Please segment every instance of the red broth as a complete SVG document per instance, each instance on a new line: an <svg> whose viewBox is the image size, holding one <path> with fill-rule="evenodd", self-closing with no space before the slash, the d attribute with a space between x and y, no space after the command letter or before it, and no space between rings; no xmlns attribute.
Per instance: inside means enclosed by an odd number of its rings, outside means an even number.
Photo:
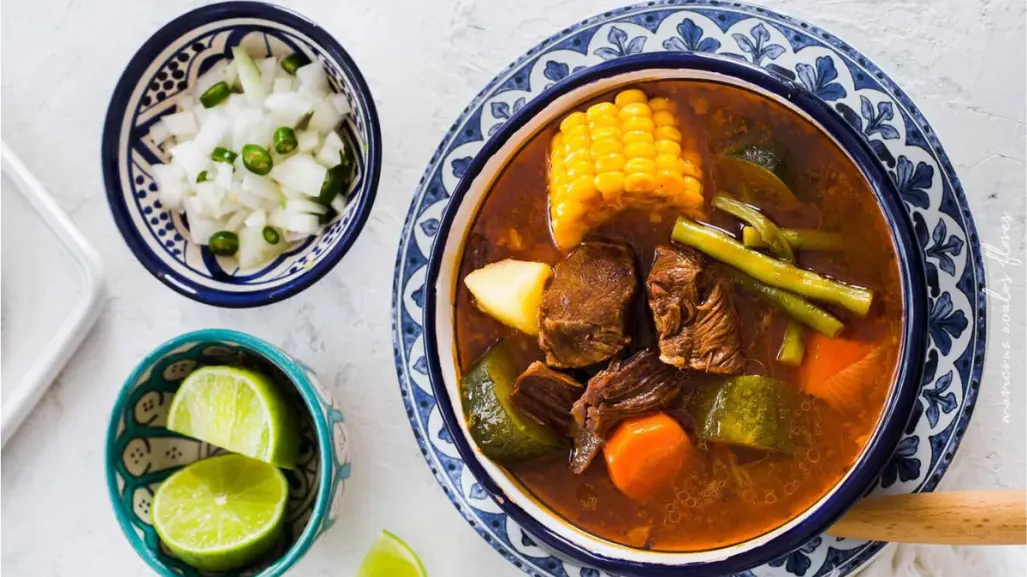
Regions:
<svg viewBox="0 0 1027 577"><path fill-rule="evenodd" d="M767 201L754 201L778 226L840 232L845 247L839 252L797 251L798 265L874 290L876 303L864 319L828 306L847 325L843 336L881 347L870 382L863 382L858 407L842 412L809 395L799 395L791 435L794 450L788 455L765 454L698 442L694 458L682 470L673 487L651 501L638 503L621 494L609 479L601 455L581 476L570 473L566 455L519 463L507 468L538 500L575 525L604 539L631 546L662 551L701 551L737 544L772 530L801 514L836 485L853 465L878 422L895 374L903 315L898 267L890 231L868 184L844 152L814 126L780 104L740 88L708 82L674 80L648 83L637 86L652 96L662 96L675 101L688 125L683 127L702 161L704 197L709 201L719 187L738 186L731 175L718 174L715 159L740 144L777 143L787 154L788 184L802 205L788 210ZM551 239L547 199L547 146L557 128L555 123L526 142L493 183L465 245L459 279L485 264L508 258L558 263L564 256ZM788 318L753 296L737 289L734 303L739 310L747 373L773 376L797 388L798 372L774 359ZM535 339L506 327L477 309L462 282L456 288L455 329L460 370L465 373L498 339L507 338L516 345L523 367L544 357ZM676 214L667 211L647 213L625 212L602 226L601 233L630 243L644 279L652 262L654 246L669 241ZM708 221L738 236L741 224L710 209Z"/></svg>

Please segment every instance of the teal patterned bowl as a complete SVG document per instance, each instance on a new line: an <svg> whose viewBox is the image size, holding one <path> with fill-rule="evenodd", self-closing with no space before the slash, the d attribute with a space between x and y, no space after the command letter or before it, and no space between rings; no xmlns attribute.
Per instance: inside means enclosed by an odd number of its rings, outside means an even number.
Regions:
<svg viewBox="0 0 1027 577"><path fill-rule="evenodd" d="M107 434L106 467L109 493L116 517L127 539L142 559L161 576L197 576L202 573L176 559L160 542L150 520L150 506L156 489L164 479L180 467L223 451L216 447L166 430L166 415L172 399L183 379L199 366L217 364L245 366L268 375L290 396L302 424L300 454L296 470L284 471L291 487L284 536L278 546L263 558L236 573L218 574L227 577L238 575L269 577L282 575L304 555L314 541L335 522L350 469L349 450L343 415L311 369L268 343L249 335L224 329L209 329L184 334L160 345L139 364L126 381L114 407Z"/></svg>

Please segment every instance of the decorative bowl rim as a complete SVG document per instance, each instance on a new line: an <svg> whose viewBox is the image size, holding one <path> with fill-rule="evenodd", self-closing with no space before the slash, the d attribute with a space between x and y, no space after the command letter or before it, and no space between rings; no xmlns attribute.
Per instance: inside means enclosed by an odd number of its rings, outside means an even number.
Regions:
<svg viewBox="0 0 1027 577"><path fill-rule="evenodd" d="M188 332L170 339L157 346L138 363L120 389L108 424L105 447L105 464L108 493L118 524L135 551L151 568L164 577L179 577L177 573L169 571L150 548L141 543L139 537L121 504L114 463L121 459L121 455L116 453L120 421L131 393L144 373L173 351L187 345L218 342L238 345L272 363L285 374L301 396L313 422L318 445L319 459L318 489L311 515L299 537L282 556L259 573L257 577L273 577L281 575L304 556L319 534L321 521L328 513L333 482L332 430L321 408L322 402L312 382L296 360L269 343L251 335L230 329L209 328Z"/></svg>
<svg viewBox="0 0 1027 577"><path fill-rule="evenodd" d="M148 38L132 57L119 78L108 106L101 139L101 163L109 208L121 235L136 258L151 275L176 292L204 304L227 308L248 308L268 305L292 297L313 285L334 268L356 241L367 221L375 200L380 176L382 159L380 122L371 92L355 61L333 36L314 22L293 11L273 4L249 1L230 1L196 8L173 19ZM185 32L216 21L233 18L257 18L282 24L306 34L327 56L332 58L356 88L353 95L365 112L368 135L365 143L367 154L366 168L360 183L360 201L346 229L329 254L295 279L276 287L239 291L225 291L183 279L169 280L171 276L177 277L148 247L124 206L124 196L119 177L119 135L133 91L156 56ZM198 288L195 292L183 289L179 282Z"/></svg>
<svg viewBox="0 0 1027 577"><path fill-rule="evenodd" d="M441 417L462 460L483 488L509 517L552 549L577 561L611 572L644 572L648 575L672 575L686 568L698 576L730 574L755 567L773 560L822 533L864 494L869 486L886 465L902 435L918 393L926 351L927 299L923 262L910 219L896 187L867 144L837 113L803 86L758 67L721 56L681 52L641 53L604 62L560 81L519 109L487 140L468 165L445 208L429 254L425 284L423 319L427 372ZM786 100L820 124L848 154L872 188L891 232L899 265L905 316L901 354L897 362L892 399L880 418L880 425L846 478L836 486L833 493L806 511L794 527L758 546L718 560L678 565L626 560L590 551L560 536L511 501L483 467L460 426L461 418L454 411L441 368L436 330L437 283L446 253L447 240L460 204L489 159L500 150L515 133L560 96L599 80L639 70L683 68L711 72L745 81ZM608 542L584 531L590 540ZM682 552L682 559L693 554Z"/></svg>

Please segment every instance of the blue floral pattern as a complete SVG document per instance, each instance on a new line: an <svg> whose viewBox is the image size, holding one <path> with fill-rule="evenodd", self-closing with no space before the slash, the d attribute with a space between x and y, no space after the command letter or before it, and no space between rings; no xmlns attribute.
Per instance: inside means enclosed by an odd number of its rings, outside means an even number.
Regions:
<svg viewBox="0 0 1027 577"><path fill-rule="evenodd" d="M767 58L774 60L780 57L785 52L785 48L779 44L769 42L770 38L770 34L764 24L760 23L752 28L750 31L752 38L744 34L738 33L732 34L732 37L736 42L742 51L748 54L754 64L761 65L764 59Z"/></svg>
<svg viewBox="0 0 1027 577"><path fill-rule="evenodd" d="M601 62L631 54L661 51L689 51L745 60L788 78L829 104L865 139L890 173L905 202L924 256L926 279L931 298L928 332L930 341L920 396L901 442L870 493L932 491L951 459L947 459L958 445L975 399L983 355L984 279L980 251L961 187L934 133L908 97L871 62L819 28L748 5L697 0L685 6L666 0L653 2L585 20L557 34L522 57L479 94L450 131L427 170L413 202L399 250L394 295L394 344L401 391L417 441L439 482L467 520L507 558L531 575L600 577L605 574L547 554L538 547L524 547L524 532L501 513L455 454L431 396L421 324L425 264L437 232L437 221L450 202L449 195L496 122L507 122L522 96L526 105L552 85ZM849 574L879 551L879 544L832 538L814 540L798 550L744 575L813 577L832 573ZM543 79L527 86L522 79Z"/></svg>
<svg viewBox="0 0 1027 577"><path fill-rule="evenodd" d="M610 28L607 39L614 47L598 47L594 53L604 60L609 60L623 56L631 55L641 53L645 45L646 37L642 36L637 36L628 41L628 34L623 30L615 26Z"/></svg>
<svg viewBox="0 0 1027 577"><path fill-rule="evenodd" d="M491 112L493 117L502 121L492 126L488 132L489 136L493 135L511 116L519 111L527 101L524 97L518 97L511 106L505 102L493 102L491 105Z"/></svg>
<svg viewBox="0 0 1027 577"><path fill-rule="evenodd" d="M720 49L721 45L720 41L711 37L704 38L702 29L697 26L692 19L686 18L682 23L677 26L677 32L680 37L669 38L663 42L663 46L666 50L675 51L704 52L713 53Z"/></svg>

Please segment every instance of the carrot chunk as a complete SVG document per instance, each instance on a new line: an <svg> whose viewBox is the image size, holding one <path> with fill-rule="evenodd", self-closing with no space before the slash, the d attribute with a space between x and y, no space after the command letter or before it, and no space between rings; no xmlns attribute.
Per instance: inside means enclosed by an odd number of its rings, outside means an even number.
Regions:
<svg viewBox="0 0 1027 577"><path fill-rule="evenodd" d="M878 367L878 357L882 351L882 347L858 341L838 338L830 338L817 333L812 333L807 343L806 357L802 365L799 378L801 388L807 393L819 398L833 408L840 411L857 408L862 398L862 393L866 386L874 381Z"/></svg>
<svg viewBox="0 0 1027 577"><path fill-rule="evenodd" d="M616 429L605 445L604 452L608 473L613 483L619 490L632 499L644 501L674 481L682 467L689 459L693 450L689 438L677 421L663 413L626 420Z"/></svg>

